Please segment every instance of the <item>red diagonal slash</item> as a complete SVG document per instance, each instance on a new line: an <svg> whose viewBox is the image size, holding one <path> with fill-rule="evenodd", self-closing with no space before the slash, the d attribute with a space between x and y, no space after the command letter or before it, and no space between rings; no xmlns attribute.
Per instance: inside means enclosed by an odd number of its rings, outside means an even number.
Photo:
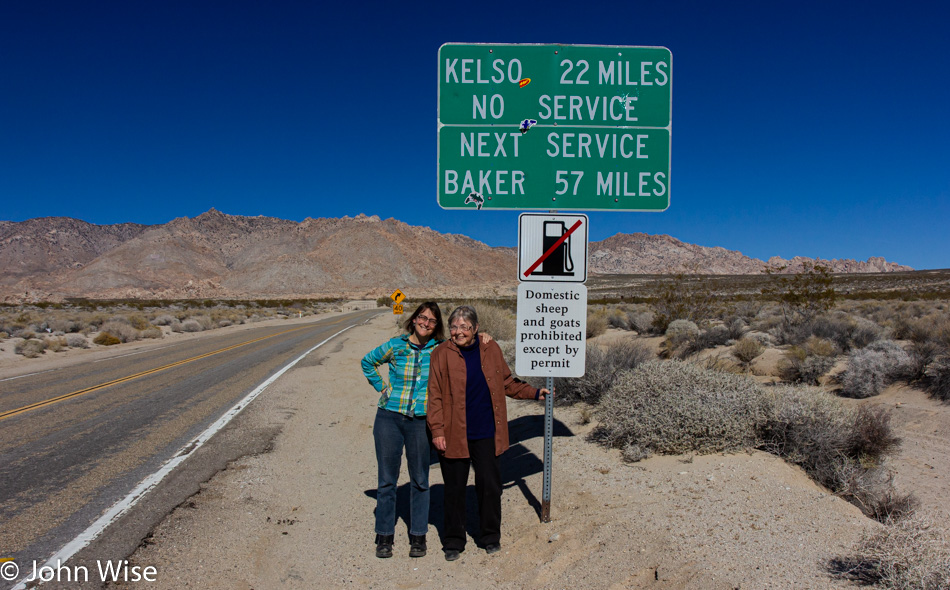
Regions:
<svg viewBox="0 0 950 590"><path fill-rule="evenodd" d="M548 257L582 224L582 220L578 219L565 234L564 234L535 262L523 273L526 278Z"/></svg>

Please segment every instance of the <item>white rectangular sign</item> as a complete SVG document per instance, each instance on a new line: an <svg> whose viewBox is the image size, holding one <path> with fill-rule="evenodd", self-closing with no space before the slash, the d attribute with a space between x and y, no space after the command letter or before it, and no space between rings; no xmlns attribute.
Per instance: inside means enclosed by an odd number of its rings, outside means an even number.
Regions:
<svg viewBox="0 0 950 590"><path fill-rule="evenodd" d="M523 213L519 217L519 280L533 282L586 282L587 274L588 232L588 216L581 214L570 215Z"/></svg>
<svg viewBox="0 0 950 590"><path fill-rule="evenodd" d="M516 373L521 376L569 377L581 377L585 374L586 339L587 287L579 283L519 283L518 295L516 346Z"/></svg>

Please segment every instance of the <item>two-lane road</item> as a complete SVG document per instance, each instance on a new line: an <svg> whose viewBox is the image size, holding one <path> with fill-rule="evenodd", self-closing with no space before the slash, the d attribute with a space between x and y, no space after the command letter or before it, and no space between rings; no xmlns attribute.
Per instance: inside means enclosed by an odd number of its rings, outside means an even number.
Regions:
<svg viewBox="0 0 950 590"><path fill-rule="evenodd" d="M104 511L117 502L256 387L306 351L349 326L362 323L381 312L367 310L303 324L263 327L200 338L136 353L0 382L0 557L15 559L20 564L44 560L92 524Z"/></svg>

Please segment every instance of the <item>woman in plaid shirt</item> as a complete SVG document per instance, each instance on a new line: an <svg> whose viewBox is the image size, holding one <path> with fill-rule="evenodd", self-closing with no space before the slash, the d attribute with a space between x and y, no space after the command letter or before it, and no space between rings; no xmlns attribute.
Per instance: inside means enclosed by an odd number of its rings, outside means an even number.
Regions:
<svg viewBox="0 0 950 590"><path fill-rule="evenodd" d="M362 369L370 384L381 393L373 429L378 466L378 478L376 520L376 557L391 558L395 532L397 483L404 447L410 479L410 557L423 557L426 553L426 535L428 531L430 444L426 423L427 389L431 351L446 338L440 307L434 302L425 302L418 306L403 325L407 333L391 339L362 358ZM389 364L389 384L383 380L377 368L383 364Z"/></svg>

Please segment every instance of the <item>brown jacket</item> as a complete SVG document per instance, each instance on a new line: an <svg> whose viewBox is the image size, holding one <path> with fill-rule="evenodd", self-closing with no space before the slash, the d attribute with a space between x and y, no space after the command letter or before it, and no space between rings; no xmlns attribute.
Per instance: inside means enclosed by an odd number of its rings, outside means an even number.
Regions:
<svg viewBox="0 0 950 590"><path fill-rule="evenodd" d="M431 354L428 384L427 423L434 438L444 436L446 440L445 456L449 458L468 458L466 415L466 366L464 358L456 344L450 340L436 347ZM490 391L495 422L495 456L502 454L509 446L507 411L505 396L521 399L535 399L538 389L513 377L500 348L496 342L483 343L478 337L482 369Z"/></svg>

